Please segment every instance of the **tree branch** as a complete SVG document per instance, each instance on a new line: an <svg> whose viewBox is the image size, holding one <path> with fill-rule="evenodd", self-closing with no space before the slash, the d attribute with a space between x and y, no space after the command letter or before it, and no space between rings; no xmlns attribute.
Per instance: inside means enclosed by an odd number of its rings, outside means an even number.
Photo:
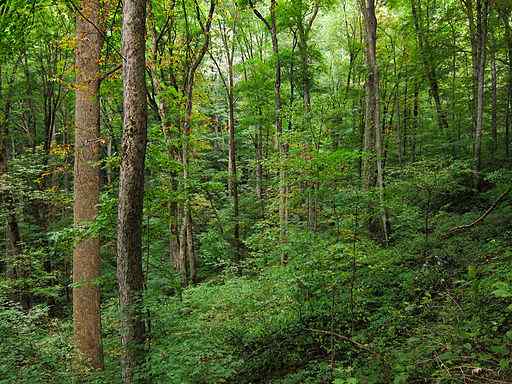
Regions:
<svg viewBox="0 0 512 384"><path fill-rule="evenodd" d="M478 218L474 221L472 223L455 227L449 230L443 237L445 239L455 234L462 232L479 224L503 201L512 190L512 186L511 186L504 192L503 192L497 200Z"/></svg>
<svg viewBox="0 0 512 384"><path fill-rule="evenodd" d="M272 31L272 28L268 21L263 17L263 16L255 7L252 0L249 0L249 4L254 13L265 25L269 31Z"/></svg>

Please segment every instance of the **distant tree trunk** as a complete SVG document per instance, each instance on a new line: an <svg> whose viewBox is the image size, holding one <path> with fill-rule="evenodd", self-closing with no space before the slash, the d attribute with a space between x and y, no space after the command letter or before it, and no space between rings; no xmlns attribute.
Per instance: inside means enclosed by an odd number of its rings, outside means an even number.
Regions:
<svg viewBox="0 0 512 384"><path fill-rule="evenodd" d="M419 125L419 87L418 82L415 82L414 89L414 95L413 118L413 129L411 141L411 148L412 162L416 162L416 153L417 155L416 149L417 137Z"/></svg>
<svg viewBox="0 0 512 384"><path fill-rule="evenodd" d="M505 137L504 144L505 154L507 158L510 156L510 129L512 122L512 53L512 36L510 24L510 8L501 8L499 12L504 27L505 33L504 33L507 44L507 65L508 69L506 113L505 130Z"/></svg>
<svg viewBox="0 0 512 384"><path fill-rule="evenodd" d="M319 4L315 4L312 14L308 20L305 20L301 14L301 19L297 21L298 39L299 52L301 63L302 85L304 119L304 131L309 132L311 125L311 82L309 48L308 43L311 30L319 11ZM318 182L314 180L308 187L307 203L308 209L308 226L310 230L315 231L317 224L317 198Z"/></svg>
<svg viewBox="0 0 512 384"><path fill-rule="evenodd" d="M241 256L240 225L239 210L239 198L237 168L237 154L235 108L235 88L234 65L235 48L238 17L238 13L233 16L233 21L229 32L226 25L219 23L219 27L227 66L227 77L223 72L215 57L211 53L211 57L214 62L226 90L228 109L228 135L229 139L228 148L228 189L233 201L233 219L234 223L233 246L235 253L235 257L238 261Z"/></svg>
<svg viewBox="0 0 512 384"><path fill-rule="evenodd" d="M403 108L403 133L401 142L402 150L401 148L403 160L406 161L407 155L408 132L409 122L409 116L410 110L409 112L408 93L408 76L406 71L404 95Z"/></svg>
<svg viewBox="0 0 512 384"><path fill-rule="evenodd" d="M272 44L272 48L275 59L274 100L274 109L277 143L279 154L279 211L280 233L280 244L285 246L288 242L288 214L287 179L286 160L288 153L288 145L283 136L282 121L281 75L281 61L279 55L279 49L276 16L276 12L277 0L270 0L270 24L254 6L253 1L249 0L252 9L256 16L263 22L270 33ZM281 263L286 264L288 260L288 255L284 246L281 254Z"/></svg>
<svg viewBox="0 0 512 384"><path fill-rule="evenodd" d="M236 258L240 260L241 254L240 225L239 204L238 179L237 173L236 152L235 119L234 79L233 66L233 55L231 55L228 66L229 70L228 83L229 92L228 90L229 118L229 169L230 189L230 193L233 200L234 232L233 238Z"/></svg>
<svg viewBox="0 0 512 384"><path fill-rule="evenodd" d="M33 83L32 74L30 70L27 58L28 53L25 53L24 58L24 68L26 84L26 107L27 111L25 112L26 116L26 122L29 140L29 144L33 154L34 152L35 154L36 144L37 127L36 120L36 114L33 97Z"/></svg>
<svg viewBox="0 0 512 384"><path fill-rule="evenodd" d="M368 144L375 144L377 176L375 181L378 188L382 223L382 229L384 237L384 242L387 244L389 240L388 231L388 221L384 198L383 140L380 119L379 77L379 73L376 52L376 44L377 38L376 34L377 28L377 21L375 11L375 4L374 0L361 0L361 7L366 29L366 56L368 68L367 91L367 106L365 132L365 136L371 136L374 140L372 143L368 138ZM370 186L369 177L365 185Z"/></svg>
<svg viewBox="0 0 512 384"><path fill-rule="evenodd" d="M142 305L143 293L142 245L142 224L144 185L144 164L147 141L147 114L145 72L145 36L146 0L125 0L123 6L122 44L123 64L123 108L124 112L123 125L122 152L120 171L117 238L117 271L120 299L122 355L122 378L124 384L142 382L143 373L139 371L144 359L145 325Z"/></svg>
<svg viewBox="0 0 512 384"><path fill-rule="evenodd" d="M496 53L496 43L493 38L492 57L492 80L491 98L492 102L491 109L491 123L492 145L491 153L494 158L496 155L497 147L498 143L497 126L497 76Z"/></svg>
<svg viewBox="0 0 512 384"><path fill-rule="evenodd" d="M256 171L255 169L256 177L256 195L259 202L260 210L260 216L263 217L264 215L264 208L265 202L264 203L263 171L263 137L262 126L260 122L258 122L255 145L256 159Z"/></svg>
<svg viewBox="0 0 512 384"><path fill-rule="evenodd" d="M7 190L0 193L0 204L6 209L7 217L6 239L7 273L8 277L17 278L29 277L30 269L26 264L26 260L22 260L22 250L21 233L18 225L15 202L13 198L12 191ZM17 62L13 67L11 72L6 80L6 94L2 92L4 88L4 78L3 69L0 65L0 99L3 103L1 112L3 116L0 120L0 178L8 171L9 145L10 134L9 129L9 124L15 87L14 87ZM26 310L31 306L31 296L22 288L17 290L14 299L19 300L22 305Z"/></svg>
<svg viewBox="0 0 512 384"><path fill-rule="evenodd" d="M413 20L419 45L420 53L423 63L425 72L429 83L431 95L434 100L436 111L439 129L446 131L448 127L447 117L442 105L438 81L435 64L433 63L432 54L432 48L430 45L428 37L425 36L423 28L420 23L422 19L419 14L420 10L418 0L411 0L411 5Z"/></svg>
<svg viewBox="0 0 512 384"><path fill-rule="evenodd" d="M193 104L194 85L196 72L204 57L208 50L211 38L210 31L216 4L216 0L210 0L210 6L208 15L204 23L200 18L200 11L196 2L196 16L201 27L204 38L203 43L198 50L194 53L190 45L191 39L191 35L188 25L185 2L182 3L186 21L187 52L188 61L186 66L186 70L183 89L183 95L185 102L185 109L182 124L182 149L181 158L183 170L183 174L182 181L185 198L182 209L182 222L180 232L180 239L179 243L180 249L180 271L183 285L187 284L189 279L195 282L197 274L196 266L197 264L193 244L193 232L191 208L191 203L189 193L190 161L190 141L192 130Z"/></svg>
<svg viewBox="0 0 512 384"><path fill-rule="evenodd" d="M75 226L79 227L94 222L98 211L100 179L98 164L100 157L100 145L99 66L102 38L96 27L99 23L99 0L82 0L81 11L77 17L76 79L75 124L75 141L74 218ZM97 281L100 275L100 243L98 237L82 238L76 243L73 256L73 311L75 346L82 357L95 368L103 368L103 358L101 336L100 291Z"/></svg>
<svg viewBox="0 0 512 384"><path fill-rule="evenodd" d="M488 13L489 0L476 0L476 34L474 38L476 41L476 58L477 58L475 70L476 76L476 88L477 92L476 109L476 122L474 136L474 149L473 158L474 184L477 189L480 185L481 157L481 149L484 124L484 96L486 56Z"/></svg>
<svg viewBox="0 0 512 384"><path fill-rule="evenodd" d="M172 128L167 103L165 102L163 93L164 91L161 76L159 69L161 58L159 51L159 37L156 28L155 21L151 5L151 1L147 2L148 10L148 24L150 27L152 47L151 51L152 55L152 77L153 85L162 132L168 141L169 151L169 157L177 161L181 160L179 153L179 149L176 143L180 141L175 132ZM180 237L179 224L181 220L178 204L175 197L171 197L168 205L169 211L169 257L170 263L174 270L179 271L180 267L179 259L180 257ZM170 186L170 191L177 191L178 187L177 179L179 174L172 169L169 176ZM171 30L174 22L174 14L175 0L171 1L171 15L167 21L169 25L168 29ZM177 90L177 86L173 87Z"/></svg>

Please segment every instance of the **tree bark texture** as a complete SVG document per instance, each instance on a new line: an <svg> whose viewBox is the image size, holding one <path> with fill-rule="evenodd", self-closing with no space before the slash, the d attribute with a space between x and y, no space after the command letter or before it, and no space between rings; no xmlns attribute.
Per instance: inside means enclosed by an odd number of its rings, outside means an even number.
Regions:
<svg viewBox="0 0 512 384"><path fill-rule="evenodd" d="M81 13L77 16L76 79L75 122L74 207L74 225L79 227L95 221L98 211L100 180L99 164L100 156L100 147L99 64L102 39L97 29L99 18L99 0L82 0ZM75 347L80 355L95 368L103 368L103 358L101 336L100 291L98 284L101 264L99 238L95 236L80 239L76 244L73 255L73 315Z"/></svg>
<svg viewBox="0 0 512 384"><path fill-rule="evenodd" d="M142 246L142 227L144 180L144 164L147 141L147 114L145 72L145 38L146 0L125 0L123 6L122 44L123 66L123 105L124 109L123 124L122 152L119 189L117 251L117 272L120 298L122 355L122 377L125 384L141 382L143 375L140 368L144 360L145 327L142 304L143 293Z"/></svg>

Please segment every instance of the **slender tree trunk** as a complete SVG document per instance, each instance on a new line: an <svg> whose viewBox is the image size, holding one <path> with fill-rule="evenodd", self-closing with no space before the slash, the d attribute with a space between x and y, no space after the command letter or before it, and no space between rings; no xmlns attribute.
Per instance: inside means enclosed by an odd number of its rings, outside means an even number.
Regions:
<svg viewBox="0 0 512 384"><path fill-rule="evenodd" d="M288 151L288 145L283 136L282 121L281 75L281 61L279 55L279 50L277 30L276 12L277 0L271 0L270 11L271 20L270 27L273 53L275 57L275 71L274 94L274 99L275 125L277 137L277 143L279 151L280 162L279 171L279 209L280 231L280 244L284 246L288 243L288 214L287 177L286 162ZM281 255L281 263L286 264L288 260L288 252L283 248Z"/></svg>
<svg viewBox="0 0 512 384"><path fill-rule="evenodd" d="M497 126L497 76L496 53L496 43L493 38L492 57L492 86L491 93L492 91L491 99L492 97L491 115L492 113L491 120L492 148L491 151L492 156L495 157L496 155L498 143Z"/></svg>
<svg viewBox="0 0 512 384"><path fill-rule="evenodd" d="M80 13L77 17L76 78L75 125L75 136L74 223L79 227L94 222L98 212L100 177L98 165L100 158L100 145L99 141L100 127L99 90L99 64L102 39L96 28L99 23L99 0L83 0ZM101 263L99 238L95 236L82 238L76 243L73 256L73 311L75 346L84 359L95 368L103 368L103 358L101 336L100 291L98 284Z"/></svg>
<svg viewBox="0 0 512 384"><path fill-rule="evenodd" d="M256 195L259 202L260 210L260 216L263 217L264 215L264 201L263 170L263 138L262 125L259 121L257 130L255 148L256 156ZM261 108L260 110L260 116L261 114Z"/></svg>
<svg viewBox="0 0 512 384"><path fill-rule="evenodd" d="M37 127L36 120L36 115L33 97L33 85L32 74L30 70L27 58L28 53L25 53L24 60L24 64L25 78L27 86L26 91L26 105L27 109L26 113L27 129L28 127L29 144L33 154L34 152L35 154L36 144Z"/></svg>
<svg viewBox="0 0 512 384"><path fill-rule="evenodd" d="M22 250L21 233L18 225L15 202L13 198L12 191L6 190L0 192L0 203L6 208L7 214L7 226L6 230L7 240L7 245L6 250L8 263L7 264L7 275L16 279L18 277L28 277L29 269L25 268L26 260L19 259L23 257ZM10 139L9 124L13 97L14 95L14 84L17 64L13 66L9 77L6 80L6 86L7 93L3 93L4 80L3 69L0 64L0 99L3 103L2 118L0 122L0 177L4 175L8 170L9 148L9 137ZM14 299L19 300L24 308L29 309L31 300L30 296L22 290L17 289Z"/></svg>
<svg viewBox="0 0 512 384"><path fill-rule="evenodd" d="M228 66L229 70L229 77L228 82L229 90L228 94L229 114L229 167L230 193L233 199L234 233L234 245L236 258L240 260L241 254L240 227L239 206L238 178L237 174L236 149L235 122L235 112L234 89L234 83L233 64L231 59Z"/></svg>
<svg viewBox="0 0 512 384"><path fill-rule="evenodd" d="M117 255L117 272L119 288L121 317L122 365L123 384L142 382L143 373L140 369L144 361L145 323L144 325L143 304L142 235L143 198L144 194L144 164L147 141L147 114L145 72L145 34L146 0L125 0L123 6L122 47L123 60L123 84L124 108L122 152L119 189Z"/></svg>
<svg viewBox="0 0 512 384"><path fill-rule="evenodd" d="M507 92L507 96L505 130L505 137L504 144L505 154L508 159L510 155L510 129L512 122L512 77L512 36L509 19L510 19L510 10L500 11L500 16L502 20L504 26L505 34L505 39L507 42L507 65L508 69Z"/></svg>
<svg viewBox="0 0 512 384"><path fill-rule="evenodd" d="M442 105L437 74L432 57L432 48L429 43L428 37L425 36L423 28L420 23L421 19L419 13L420 10L418 0L411 0L411 5L413 20L418 40L421 58L422 58L424 69L429 83L431 95L434 100L439 130L447 131L448 126L447 117Z"/></svg>
<svg viewBox="0 0 512 384"><path fill-rule="evenodd" d="M379 72L376 54L376 44L377 38L376 34L377 28L377 21L375 11L375 4L374 0L361 0L361 6L366 28L366 36L367 42L366 47L368 71L367 90L367 117L365 130L372 131L375 145L377 175L376 182L378 189L382 223L382 229L384 237L384 242L387 244L389 240L388 229L388 221L384 198L383 139L383 135L380 120L379 76Z"/></svg>
<svg viewBox="0 0 512 384"><path fill-rule="evenodd" d="M281 258L282 264L286 264L288 260L288 254L286 250L286 245L288 242L288 215L287 178L286 161L288 153L288 145L283 136L282 117L281 80L281 61L279 55L279 49L277 29L276 12L277 0L270 0L270 24L254 6L253 1L249 0L249 3L255 14L265 25L271 35L272 49L275 61L274 98L274 109L276 137L276 143L279 154L279 215L280 243L282 247Z"/></svg>
<svg viewBox="0 0 512 384"><path fill-rule="evenodd" d="M480 182L481 160L481 149L484 124L484 96L486 56L487 34L488 10L488 0L477 0L477 65L475 69L476 75L477 98L476 109L476 121L474 147L473 161L474 165L474 183L476 188L479 188Z"/></svg>
<svg viewBox="0 0 512 384"><path fill-rule="evenodd" d="M304 26L304 21L299 19L298 26L298 38L299 52L301 61L302 83L303 105L303 111L304 115L303 120L303 129L307 132L311 130L311 98L310 94L311 84L311 80L309 66L308 41L311 24ZM307 189L308 224L308 228L314 232L316 229L317 218L316 205L317 205L316 198L317 196L316 189L317 182L313 181L313 182L306 183ZM310 22L314 21L314 17Z"/></svg>
<svg viewBox="0 0 512 384"><path fill-rule="evenodd" d="M158 46L159 40L151 5L151 1L147 2L148 10L148 24L150 27L152 46L151 52L152 54L152 77L154 90L162 132L168 141L169 151L169 157L180 162L179 150L174 142L179 140L175 132L172 128L169 122L169 111L163 95L163 81L158 69L161 60ZM170 263L174 270L180 271L180 232L179 228L180 218L180 211L175 197L171 197L168 205L169 209L169 257ZM170 184L170 191L177 191L178 187L177 179L179 174L172 169L169 176ZM175 1L173 0L171 4L171 12L174 12ZM173 16L170 16L169 24L174 23Z"/></svg>
<svg viewBox="0 0 512 384"><path fill-rule="evenodd" d="M183 170L183 187L185 195L185 201L183 202L182 219L180 234L180 271L182 278L182 285L187 286L190 276L195 276L196 272L189 269L190 267L195 266L195 262L190 259L195 256L189 253L192 248L188 244L193 241L192 234L192 230L190 221L191 213L189 190L189 150L191 131L192 116L193 110L193 91L194 75L188 71L185 89L185 95L186 99L185 112L183 124L182 139L182 157L181 155Z"/></svg>
<svg viewBox="0 0 512 384"><path fill-rule="evenodd" d="M413 129L411 141L411 146L412 162L416 162L416 154L417 154L416 150L417 136L419 125L419 87L418 82L415 82L414 89L414 95L413 118Z"/></svg>
<svg viewBox="0 0 512 384"><path fill-rule="evenodd" d="M197 260L194 248L193 225L191 213L190 208L187 213L187 223L186 227L187 239L187 250L189 269L189 274L188 279L193 283L197 283Z"/></svg>

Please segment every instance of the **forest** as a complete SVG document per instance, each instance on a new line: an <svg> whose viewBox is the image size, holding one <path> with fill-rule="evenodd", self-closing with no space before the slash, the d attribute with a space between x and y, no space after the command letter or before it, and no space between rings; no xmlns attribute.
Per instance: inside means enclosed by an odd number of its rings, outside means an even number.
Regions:
<svg viewBox="0 0 512 384"><path fill-rule="evenodd" d="M0 384L74 383L121 384L299 384L512 383L512 0L0 0Z"/></svg>

